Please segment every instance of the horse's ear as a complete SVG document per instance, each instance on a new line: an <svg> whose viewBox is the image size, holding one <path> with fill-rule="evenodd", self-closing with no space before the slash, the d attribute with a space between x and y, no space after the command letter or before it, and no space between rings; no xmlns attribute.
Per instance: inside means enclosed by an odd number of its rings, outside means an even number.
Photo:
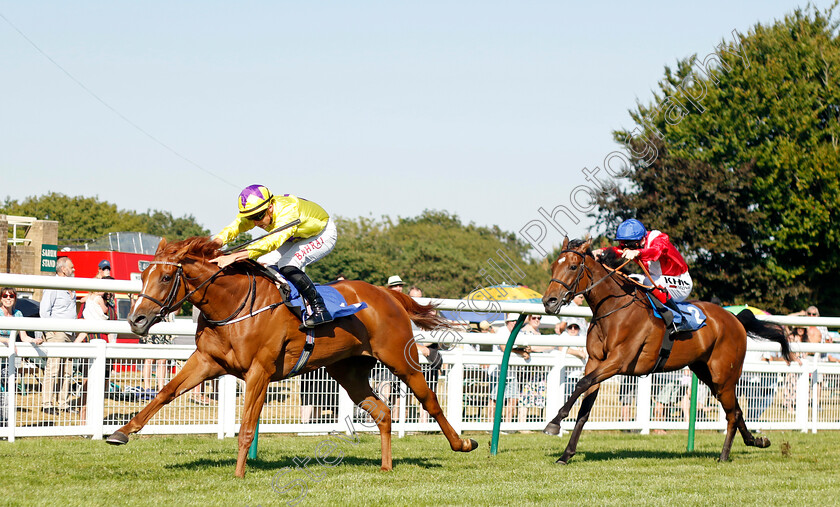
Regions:
<svg viewBox="0 0 840 507"><path fill-rule="evenodd" d="M561 250L566 250L568 246L569 241L568 236L564 236L564 239Z"/></svg>
<svg viewBox="0 0 840 507"><path fill-rule="evenodd" d="M581 245L581 249L584 251L588 251L590 249L592 242L592 238L587 238L585 242Z"/></svg>
<svg viewBox="0 0 840 507"><path fill-rule="evenodd" d="M166 247L167 243L166 239L162 237L157 247L155 256L161 254L164 248Z"/></svg>

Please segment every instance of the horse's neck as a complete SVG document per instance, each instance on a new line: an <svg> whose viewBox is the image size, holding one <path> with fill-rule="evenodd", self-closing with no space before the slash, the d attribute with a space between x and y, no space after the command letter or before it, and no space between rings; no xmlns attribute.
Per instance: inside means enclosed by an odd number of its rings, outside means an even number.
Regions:
<svg viewBox="0 0 840 507"><path fill-rule="evenodd" d="M624 299L630 297L627 291L616 279L617 274L604 280L609 274L606 268L594 259L587 259L587 266L592 274L593 279L590 283L596 284L586 295L587 302L594 312L603 313L611 310L626 303Z"/></svg>
<svg viewBox="0 0 840 507"><path fill-rule="evenodd" d="M221 320L230 316L242 303L246 298L251 299L251 277L244 273L235 275L230 274L220 275L196 291L188 300L195 306L210 320ZM185 275L189 277L190 291L214 275L218 270L215 265L201 265ZM246 303L246 308L249 308L249 303Z"/></svg>

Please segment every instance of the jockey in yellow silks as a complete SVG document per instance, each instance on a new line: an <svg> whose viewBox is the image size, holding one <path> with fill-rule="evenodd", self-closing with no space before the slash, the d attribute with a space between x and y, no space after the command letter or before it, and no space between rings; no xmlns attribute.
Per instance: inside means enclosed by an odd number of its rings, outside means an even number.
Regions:
<svg viewBox="0 0 840 507"><path fill-rule="evenodd" d="M267 235L238 252L223 255L211 261L223 268L239 260L254 259L276 271L295 287L311 308L311 313L300 328L311 328L333 320L315 286L303 270L308 265L326 256L335 246L337 235L336 227L326 211L316 203L291 195L273 195L267 187L260 185L247 186L240 194L238 201L239 212L236 219L215 236L214 240L221 245L229 244L240 234L257 227L270 231L299 219L299 224L282 231Z"/></svg>

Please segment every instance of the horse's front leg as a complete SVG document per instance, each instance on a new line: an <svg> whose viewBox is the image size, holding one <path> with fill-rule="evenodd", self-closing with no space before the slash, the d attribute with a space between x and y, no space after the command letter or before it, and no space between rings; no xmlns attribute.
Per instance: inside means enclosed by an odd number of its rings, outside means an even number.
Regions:
<svg viewBox="0 0 840 507"><path fill-rule="evenodd" d="M185 392L208 379L215 378L225 373L223 369L214 360L196 350L188 359L184 366L172 380L166 384L150 403L125 425L107 438L105 442L115 445L120 445L128 443L128 435L138 431L164 406Z"/></svg>
<svg viewBox="0 0 840 507"><path fill-rule="evenodd" d="M245 475L247 454L255 436L256 427L266 396L267 390L271 375L264 370L260 365L254 364L245 376L246 386L244 405L238 440L238 454L235 475L242 479Z"/></svg>
<svg viewBox="0 0 840 507"><path fill-rule="evenodd" d="M585 374L577 383L575 389L563 407L559 410L557 414L547 425L543 431L547 434L556 435L560 433L560 423L568 416L579 397L585 393L594 386L613 376L619 372L620 365L618 360L601 362L590 357L587 362L585 368Z"/></svg>
<svg viewBox="0 0 840 507"><path fill-rule="evenodd" d="M590 390L584 399L579 410L576 424L571 435L565 451L556 462L558 464L567 464L570 459L575 455L578 441L583 428L588 419L600 389L600 384L595 384Z"/></svg>

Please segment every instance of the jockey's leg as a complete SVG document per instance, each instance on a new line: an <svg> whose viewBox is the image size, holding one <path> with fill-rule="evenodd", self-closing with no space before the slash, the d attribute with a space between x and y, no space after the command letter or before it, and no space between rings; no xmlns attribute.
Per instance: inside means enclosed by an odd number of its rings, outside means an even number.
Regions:
<svg viewBox="0 0 840 507"><path fill-rule="evenodd" d="M334 320L332 316L326 308L323 298L318 294L312 281L302 270L294 266L283 266L279 268L279 272L286 280L297 288L298 291L311 308L311 313L300 326L302 331L306 329L330 322Z"/></svg>

